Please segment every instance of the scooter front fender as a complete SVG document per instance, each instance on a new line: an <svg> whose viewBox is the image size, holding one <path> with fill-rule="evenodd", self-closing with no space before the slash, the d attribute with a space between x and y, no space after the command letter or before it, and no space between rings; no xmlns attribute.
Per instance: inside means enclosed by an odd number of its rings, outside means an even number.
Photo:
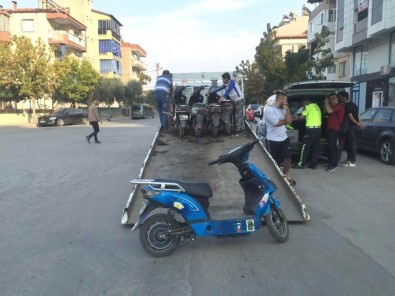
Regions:
<svg viewBox="0 0 395 296"><path fill-rule="evenodd" d="M229 122L230 124L231 112L224 112L223 115L223 119L224 123L228 124Z"/></svg>
<svg viewBox="0 0 395 296"><path fill-rule="evenodd" d="M269 214L273 206L275 206L279 208L281 208L281 204L280 203L276 198L271 195L270 195L268 200L266 204L262 207L258 204L256 211L256 219L261 219L259 218L264 217Z"/></svg>
<svg viewBox="0 0 395 296"><path fill-rule="evenodd" d="M212 122L213 126L218 127L220 124L220 117L218 116L213 116L212 118Z"/></svg>
<svg viewBox="0 0 395 296"><path fill-rule="evenodd" d="M196 117L196 126L199 126L197 127L202 128L204 123L205 116L203 115L197 114Z"/></svg>

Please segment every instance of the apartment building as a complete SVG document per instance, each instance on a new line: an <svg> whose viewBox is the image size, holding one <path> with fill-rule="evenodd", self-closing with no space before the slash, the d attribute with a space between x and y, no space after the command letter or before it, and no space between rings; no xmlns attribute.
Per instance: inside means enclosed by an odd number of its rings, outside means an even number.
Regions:
<svg viewBox="0 0 395 296"><path fill-rule="evenodd" d="M39 37L50 46L54 60L69 55L89 60L94 68L104 77L111 78L120 78L125 82L131 79L139 79L138 75L139 71L146 71L146 67L140 58L147 56L145 51L139 44L134 44L131 49L130 55L126 51L127 57L123 62L121 47L121 29L122 25L113 15L92 9L92 0L38 0L39 8L19 8L16 1L11 1L11 8L5 9L0 6L0 40L10 40L10 35L25 36L31 38L34 43ZM124 61L130 67L126 69L126 74L122 75L124 67L122 65Z"/></svg>
<svg viewBox="0 0 395 296"><path fill-rule="evenodd" d="M147 70L146 66L141 60L142 57L146 57L146 51L137 44L131 44L127 42L121 42L122 64L122 76L121 78L124 83L126 83L131 80L139 80L139 74Z"/></svg>
<svg viewBox="0 0 395 296"><path fill-rule="evenodd" d="M86 26L70 15L68 10L54 5L49 6L45 8L17 8L17 2L11 1L11 9L2 9L1 19L2 27L0 28L1 32L2 40L9 40L10 35L25 36L31 39L33 43L41 39L48 47L53 59L59 59L66 55L74 56L78 58L83 56L86 51Z"/></svg>
<svg viewBox="0 0 395 296"><path fill-rule="evenodd" d="M328 20L328 24L333 31L333 18L329 15L336 16L335 24L334 45L330 45L336 55L337 79L349 79L356 84L350 91L352 100L359 106L359 110L363 111L370 107L395 105L395 0L309 0L308 3L321 3L312 12L310 23L313 33L314 27L321 18ZM335 5L336 10L332 11Z"/></svg>
<svg viewBox="0 0 395 296"><path fill-rule="evenodd" d="M347 52L337 52L335 49L336 18L336 0L326 0L321 2L315 9L311 11L310 15L307 41L310 51L313 52L317 46L317 41L315 35L321 33L322 28L325 26L330 30L329 42L326 44L326 48L329 48L334 56L334 66L325 70L324 74L327 80L339 80L350 81L349 71L350 65L350 54Z"/></svg>
<svg viewBox="0 0 395 296"><path fill-rule="evenodd" d="M337 5L338 17L337 21L336 42L335 49L340 52L349 51L352 61L351 78L356 84L352 91L353 99L358 104L362 110L372 107L386 105L395 106L395 1L391 0L338 0Z"/></svg>
<svg viewBox="0 0 395 296"><path fill-rule="evenodd" d="M292 10L289 14L285 14L280 24L272 29L276 31L276 45L281 48L282 56L284 57L287 51L296 52L303 46L307 46L307 30L309 19L309 10L303 6L302 15L300 16L296 15Z"/></svg>

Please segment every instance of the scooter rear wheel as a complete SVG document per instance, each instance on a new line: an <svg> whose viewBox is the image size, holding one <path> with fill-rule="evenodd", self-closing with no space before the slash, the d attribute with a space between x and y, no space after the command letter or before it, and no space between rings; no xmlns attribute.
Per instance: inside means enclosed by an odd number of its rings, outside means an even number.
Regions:
<svg viewBox="0 0 395 296"><path fill-rule="evenodd" d="M140 243L145 251L149 254L156 257L161 257L170 255L178 244L178 237L171 234L179 226L178 221L173 220L172 224L168 222L169 216L168 214L159 213L152 216L147 219L143 224L140 229Z"/></svg>
<svg viewBox="0 0 395 296"><path fill-rule="evenodd" d="M289 236L289 230L287 221L284 214L281 209L275 206L273 206L269 214L264 217L267 226L270 233L277 242L283 243L287 241Z"/></svg>

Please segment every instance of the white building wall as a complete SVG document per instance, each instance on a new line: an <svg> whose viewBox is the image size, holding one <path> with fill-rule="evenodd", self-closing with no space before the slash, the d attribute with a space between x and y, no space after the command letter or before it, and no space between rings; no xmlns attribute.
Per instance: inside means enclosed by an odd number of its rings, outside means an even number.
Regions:
<svg viewBox="0 0 395 296"><path fill-rule="evenodd" d="M395 26L395 1L391 0L384 0L383 6L384 16L385 27L388 28L394 28Z"/></svg>
<svg viewBox="0 0 395 296"><path fill-rule="evenodd" d="M340 50L343 48L352 46L352 38L354 31L354 26L353 22L354 18L354 0L345 0L344 6L344 19L343 36L343 40L335 45L335 50Z"/></svg>
<svg viewBox="0 0 395 296"><path fill-rule="evenodd" d="M379 22L373 25L368 26L368 38L372 35L383 30L393 28L395 25L395 1L391 0L384 0L383 3L383 16L382 21ZM372 24L372 7L370 4L369 8L369 12L368 16L369 20L369 24Z"/></svg>
<svg viewBox="0 0 395 296"><path fill-rule="evenodd" d="M387 65L389 62L389 41L385 42L380 43L382 44L372 44L370 47L369 45L368 56L369 61L368 66L368 73L379 72L382 65Z"/></svg>

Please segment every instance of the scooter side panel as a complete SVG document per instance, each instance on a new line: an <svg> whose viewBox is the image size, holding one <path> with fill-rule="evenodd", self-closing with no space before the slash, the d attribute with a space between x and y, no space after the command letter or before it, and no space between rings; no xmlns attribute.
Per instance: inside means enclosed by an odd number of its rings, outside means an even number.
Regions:
<svg viewBox="0 0 395 296"><path fill-rule="evenodd" d="M206 236L227 235L248 234L260 228L260 220L255 220L254 218L248 219L242 218L244 219L239 219L217 220L205 221L196 223L192 223L191 226L195 232L199 236Z"/></svg>
<svg viewBox="0 0 395 296"><path fill-rule="evenodd" d="M190 196L186 194L182 193L167 192L163 192L157 196L150 198L153 200L169 208L174 209L179 212L180 212L186 221L202 220L209 219L207 214L200 204L196 201Z"/></svg>

